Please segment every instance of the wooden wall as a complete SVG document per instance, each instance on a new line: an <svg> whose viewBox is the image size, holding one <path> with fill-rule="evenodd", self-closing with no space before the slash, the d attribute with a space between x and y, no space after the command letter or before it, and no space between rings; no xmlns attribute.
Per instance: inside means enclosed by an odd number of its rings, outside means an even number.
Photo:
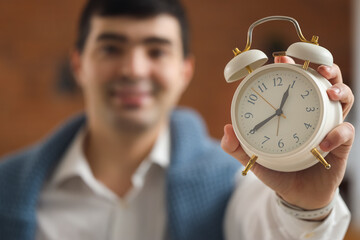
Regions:
<svg viewBox="0 0 360 240"><path fill-rule="evenodd" d="M73 1L69 0L57 1L40 0L36 1L16 0L14 1L0 1L0 155L27 145L41 138L68 116L80 109L82 105L80 94L69 94L58 91L56 86L58 81L60 68L67 57L73 42L78 12L84 1Z"/></svg>
<svg viewBox="0 0 360 240"><path fill-rule="evenodd" d="M66 64L68 54L74 42L78 14L85 0L76 1L66 0L58 1L38 0L34 1L22 0L11 1L0 1L0 156L37 141L43 137L70 115L82 109L82 97L78 91L72 92L64 91L59 85L60 73ZM351 41L351 10L351 0L276 0L272 1L264 0L253 1L235 0L212 0L202 1L184 0L190 19L192 31L192 49L196 57L196 73L191 85L181 101L181 105L193 107L203 115L209 127L210 135L221 139L224 124L230 123L230 105L232 96L238 83L226 84L223 77L223 70L226 64L233 56L231 51L234 47L245 48L247 29L252 23L262 17L273 15L285 15L293 17L298 21L306 38L316 35L320 36L320 44L332 52L336 63L341 67L345 83L351 85ZM285 50L292 43L298 41L295 29L290 22L270 22L254 29L253 46L266 52Z"/></svg>

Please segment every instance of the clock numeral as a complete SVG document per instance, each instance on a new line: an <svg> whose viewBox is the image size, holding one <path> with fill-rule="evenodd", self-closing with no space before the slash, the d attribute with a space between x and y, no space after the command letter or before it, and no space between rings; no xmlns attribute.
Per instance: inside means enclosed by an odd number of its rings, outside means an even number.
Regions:
<svg viewBox="0 0 360 240"><path fill-rule="evenodd" d="M265 84L263 83L259 86L258 87L262 93L266 90L267 90L267 88Z"/></svg>
<svg viewBox="0 0 360 240"><path fill-rule="evenodd" d="M307 90L306 89L305 94L301 94L301 97L304 99L306 99L304 98L310 94L311 93Z"/></svg>
<svg viewBox="0 0 360 240"><path fill-rule="evenodd" d="M294 80L291 86L291 88L293 88L296 81L297 80Z"/></svg>
<svg viewBox="0 0 360 240"><path fill-rule="evenodd" d="M315 111L315 107L306 107L306 112L310 112Z"/></svg>
<svg viewBox="0 0 360 240"><path fill-rule="evenodd" d="M278 147L281 148L283 148L285 144L281 141L283 140L281 138L278 143Z"/></svg>
<svg viewBox="0 0 360 240"><path fill-rule="evenodd" d="M247 101L250 102L248 103L255 104L256 100L257 102L258 97L254 94L250 94L249 99L251 99Z"/></svg>
<svg viewBox="0 0 360 240"><path fill-rule="evenodd" d="M253 118L253 114L248 112L244 114L244 117L248 119L249 118L251 118L249 117Z"/></svg>
<svg viewBox="0 0 360 240"><path fill-rule="evenodd" d="M296 139L296 143L298 143L300 139L299 138L297 135L297 134L296 132L293 136L294 139Z"/></svg>
<svg viewBox="0 0 360 240"><path fill-rule="evenodd" d="M280 77L275 78L273 79L274 85L274 87L279 86L283 86L282 82L282 78Z"/></svg>
<svg viewBox="0 0 360 240"><path fill-rule="evenodd" d="M308 123L304 123L304 124L307 130L308 129L312 127L312 125Z"/></svg>
<svg viewBox="0 0 360 240"><path fill-rule="evenodd" d="M269 140L270 140L270 138L266 136L264 136L265 140L261 143L263 144Z"/></svg>

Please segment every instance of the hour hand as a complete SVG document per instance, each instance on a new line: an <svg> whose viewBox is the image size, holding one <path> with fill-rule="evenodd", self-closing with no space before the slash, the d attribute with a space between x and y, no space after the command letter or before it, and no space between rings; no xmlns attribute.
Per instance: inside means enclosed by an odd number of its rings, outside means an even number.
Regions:
<svg viewBox="0 0 360 240"><path fill-rule="evenodd" d="M276 111L275 113L261 122L254 126L254 128L250 130L250 133L253 134L260 128L273 118L279 114Z"/></svg>

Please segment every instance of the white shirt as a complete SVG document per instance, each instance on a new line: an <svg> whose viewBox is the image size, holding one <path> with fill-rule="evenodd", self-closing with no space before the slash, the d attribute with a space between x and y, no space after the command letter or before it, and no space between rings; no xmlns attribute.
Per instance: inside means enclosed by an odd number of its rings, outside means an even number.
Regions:
<svg viewBox="0 0 360 240"><path fill-rule="evenodd" d="M83 144L85 131L81 130L74 139L51 178L45 184L40 196L37 212L38 226L36 240L117 240L121 239L132 240L157 240L166 239L165 173L170 161L170 139L168 131L163 132L154 147L148 158L143 161L132 177L133 188L121 199L94 177L83 152ZM227 240L282 239L342 239L350 220L350 213L341 198L337 196L335 207L327 219L322 222L313 222L303 221L289 215L276 204L274 192L259 181L251 173L247 176L239 178L236 189L228 206L224 223L224 227Z"/></svg>

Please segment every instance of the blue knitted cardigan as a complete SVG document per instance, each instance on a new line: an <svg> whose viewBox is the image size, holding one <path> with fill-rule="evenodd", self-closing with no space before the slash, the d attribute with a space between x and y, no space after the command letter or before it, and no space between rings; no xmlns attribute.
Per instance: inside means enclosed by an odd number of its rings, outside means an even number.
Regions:
<svg viewBox="0 0 360 240"><path fill-rule="evenodd" d="M234 176L240 166L238 162L223 152L218 143L208 137L201 119L194 113L188 110L177 110L172 113L170 126L171 138L171 162L166 175L167 219L167 237L174 240L217 240L224 239L223 226L224 212L234 187ZM33 240L36 232L36 209L40 191L45 180L53 172L78 130L86 122L86 117L82 115L72 119L44 141L24 151L0 160L0 239L9 240Z"/></svg>

